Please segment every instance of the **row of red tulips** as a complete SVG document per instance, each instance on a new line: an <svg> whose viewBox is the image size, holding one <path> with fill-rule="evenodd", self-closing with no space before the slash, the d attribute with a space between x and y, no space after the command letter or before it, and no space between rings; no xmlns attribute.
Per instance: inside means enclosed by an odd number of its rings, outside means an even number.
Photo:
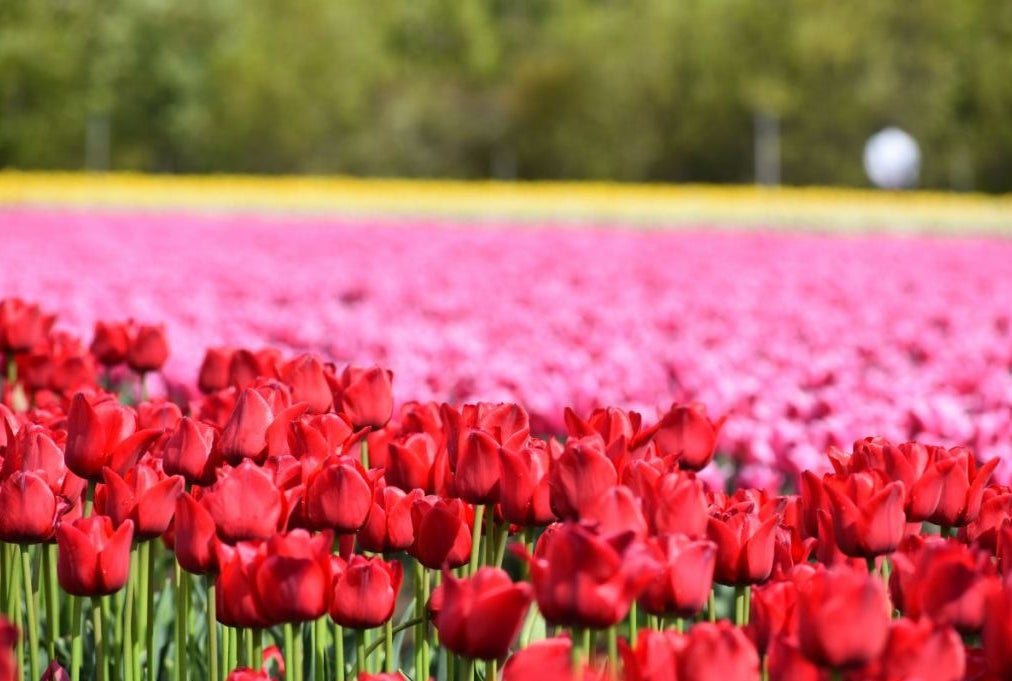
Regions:
<svg viewBox="0 0 1012 681"><path fill-rule="evenodd" d="M538 437L519 404L394 403L391 373L378 367L337 370L314 356L216 349L208 351L198 379L205 396L186 405L144 398L144 375L164 363L169 346L158 327L100 323L89 348L75 340L81 371L66 368L66 354L52 356L52 320L35 306L11 299L0 302L0 345L9 367L0 414L0 606L11 623L0 629L0 678L131 679L314 678L508 679L623 679L630 681L847 678L856 681L999 679L1012 672L1012 490L989 481L995 462L979 466L970 450L870 438L856 442L851 453L829 451L833 473L798 477L799 494L709 490L695 474L712 460L720 427L699 405L674 405L652 424L633 412L603 407L583 417L566 410L564 437ZM139 375L135 384L110 385L124 361ZM64 385L51 376L75 376Z"/></svg>

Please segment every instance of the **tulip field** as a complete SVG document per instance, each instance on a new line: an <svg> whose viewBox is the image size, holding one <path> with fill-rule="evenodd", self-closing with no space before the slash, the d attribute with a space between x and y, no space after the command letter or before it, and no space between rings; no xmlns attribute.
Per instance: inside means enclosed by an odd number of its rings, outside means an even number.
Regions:
<svg viewBox="0 0 1012 681"><path fill-rule="evenodd" d="M697 225L672 231L623 225L262 211L0 204L0 355L0 680L145 681L815 681L994 681L1012 678L1012 292L1012 242L994 236L839 234Z"/></svg>

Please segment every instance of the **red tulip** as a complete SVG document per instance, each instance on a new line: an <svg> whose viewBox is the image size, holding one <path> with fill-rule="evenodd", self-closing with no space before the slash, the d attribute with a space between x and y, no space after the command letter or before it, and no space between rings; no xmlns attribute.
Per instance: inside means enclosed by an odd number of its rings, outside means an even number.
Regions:
<svg viewBox="0 0 1012 681"><path fill-rule="evenodd" d="M995 572L990 556L955 542L938 539L924 539L912 536L893 557L894 570L891 584L896 604L908 617L915 619L925 616L940 624L950 625L967 634L978 632L983 627L986 603Z"/></svg>
<svg viewBox="0 0 1012 681"><path fill-rule="evenodd" d="M162 459L165 472L171 475L181 475L189 482L199 484L211 484L215 478L215 462L212 456L215 432L212 426L193 420L189 417L183 417L171 432L164 446Z"/></svg>
<svg viewBox="0 0 1012 681"><path fill-rule="evenodd" d="M884 681L906 681L914 678L920 681L963 681L966 668L965 654L963 643L956 631L949 627L925 619L915 622L908 619L898 619L891 623L888 642L879 662L880 678Z"/></svg>
<svg viewBox="0 0 1012 681"><path fill-rule="evenodd" d="M14 681L20 678L18 662L16 652L16 647L21 636L17 627L11 623L4 617L0 616L0 681Z"/></svg>
<svg viewBox="0 0 1012 681"><path fill-rule="evenodd" d="M356 459L348 456L331 456L306 477L303 501L303 514L308 527L315 529L333 529L340 533L350 533L358 531L365 523L372 507L373 487L369 476Z"/></svg>
<svg viewBox="0 0 1012 681"><path fill-rule="evenodd" d="M176 497L175 520L174 550L177 560L183 569L193 574L208 574L217 570L215 547L216 537L216 528L214 519L201 503L197 501L187 492Z"/></svg>
<svg viewBox="0 0 1012 681"><path fill-rule="evenodd" d="M303 354L282 365L280 369L281 377L292 389L292 397L295 402L304 402L309 405L310 413L321 414L327 412L333 404L333 396L325 374L324 367L321 361L313 355Z"/></svg>
<svg viewBox="0 0 1012 681"><path fill-rule="evenodd" d="M223 389L229 386L229 367L233 352L230 348L216 347L206 349L205 355L199 370L198 386L202 393L212 393Z"/></svg>
<svg viewBox="0 0 1012 681"><path fill-rule="evenodd" d="M100 596L112 594L125 585L129 572L130 552L133 536L133 524L128 519L114 531L112 520L104 516L94 515L69 522L62 522L56 532L58 548L57 573L60 587L69 594L79 596Z"/></svg>
<svg viewBox="0 0 1012 681"><path fill-rule="evenodd" d="M800 590L798 597L798 626L801 650L806 657L818 664L836 668L851 668L869 663L880 655L887 642L891 608L881 581L868 574L845 568L835 568L816 573Z"/></svg>
<svg viewBox="0 0 1012 681"><path fill-rule="evenodd" d="M977 518L969 522L965 527L964 534L965 540L972 542L991 553L995 553L998 549L998 539L1001 529L1012 517L1012 492L1005 486L988 485L983 491L981 508Z"/></svg>
<svg viewBox="0 0 1012 681"><path fill-rule="evenodd" d="M71 681L72 677L60 664L58 660L52 660L41 677L40 681ZM0 673L0 679L6 679L1 672Z"/></svg>
<svg viewBox="0 0 1012 681"><path fill-rule="evenodd" d="M60 507L53 491L46 480L37 473L17 471L0 482L0 541L12 543L38 543L47 541L53 537Z"/></svg>
<svg viewBox="0 0 1012 681"><path fill-rule="evenodd" d="M869 558L894 551L904 535L906 527L906 518L903 507L904 491L903 483L897 481L886 484L872 472L851 473L845 478L826 477L823 484L831 504L835 537L840 550L848 556Z"/></svg>
<svg viewBox="0 0 1012 681"><path fill-rule="evenodd" d="M384 426L391 417L393 410L392 383L393 373L377 366L367 367L347 366L332 387L334 391L333 398L336 411L347 415L356 429L364 427L377 428Z"/></svg>
<svg viewBox="0 0 1012 681"><path fill-rule="evenodd" d="M334 534L328 531L314 536L303 530L294 530L286 534L276 534L266 542L266 555L255 566L255 588L259 612L271 623L295 623L315 620L326 613L330 599L331 572L330 553Z"/></svg>
<svg viewBox="0 0 1012 681"><path fill-rule="evenodd" d="M132 410L122 406L113 399L103 399L91 404L81 392L73 397L67 420L66 466L80 477L95 481L101 480L102 468L109 465L121 473L136 461L157 435L157 431L136 431L136 416Z"/></svg>
<svg viewBox="0 0 1012 681"><path fill-rule="evenodd" d="M354 554L345 566L339 557L334 559L339 565L334 571L330 605L330 617L341 626L357 629L367 629L380 626L392 617L402 581L402 564L398 561L385 561L381 558L367 558Z"/></svg>
<svg viewBox="0 0 1012 681"><path fill-rule="evenodd" d="M500 475L500 500L502 516L508 521L526 526L543 526L555 520L550 504L549 474L550 464L550 455L546 445L540 441L532 441L530 445L515 451L504 447L499 451Z"/></svg>
<svg viewBox="0 0 1012 681"><path fill-rule="evenodd" d="M708 523L706 496L702 482L694 477L692 473L676 471L659 477L655 483L648 488L644 502L652 530L656 534L684 534L693 538L705 537Z"/></svg>
<svg viewBox="0 0 1012 681"><path fill-rule="evenodd" d="M707 416L705 406L694 403L685 406L673 405L654 428L653 440L661 457L669 461L677 461L680 467L691 470L700 470L708 464L713 457L719 432L724 422L724 417L713 423Z"/></svg>
<svg viewBox="0 0 1012 681"><path fill-rule="evenodd" d="M264 670L256 670L246 667L240 667L230 671L225 681L273 681L272 677Z"/></svg>
<svg viewBox="0 0 1012 681"><path fill-rule="evenodd" d="M454 467L454 489L458 497L469 503L476 504L496 503L499 499L500 475L500 444L490 435L480 430L471 429L461 443Z"/></svg>
<svg viewBox="0 0 1012 681"><path fill-rule="evenodd" d="M395 487L384 486L375 489L373 502L366 523L358 533L359 544L363 550L377 552L399 551L408 549L414 541L414 530L411 514L411 508L416 500L423 498L423 491L415 489L409 494Z"/></svg>
<svg viewBox="0 0 1012 681"><path fill-rule="evenodd" d="M981 638L988 669L993 678L1012 678L1012 586L1006 579L1003 584L993 586L990 591L985 612L985 620Z"/></svg>
<svg viewBox="0 0 1012 681"><path fill-rule="evenodd" d="M714 581L727 585L744 585L761 583L771 575L773 565L775 533L778 519L774 516L762 520L756 515L743 511L723 513L710 517L707 530L709 539L716 544L717 550Z"/></svg>
<svg viewBox="0 0 1012 681"><path fill-rule="evenodd" d="M218 535L224 542L233 543L243 540L259 539L264 540L270 538L278 529L283 516L283 501L281 493L268 473L247 459L236 468L222 470L216 483L206 490L201 502L214 519Z"/></svg>
<svg viewBox="0 0 1012 681"><path fill-rule="evenodd" d="M957 447L947 451L942 448L934 448L932 459L914 492L929 498L938 500L933 511L926 519L936 524L947 527L962 526L975 519L979 515L984 489L998 463L998 459L993 459L979 468L971 451L964 447Z"/></svg>
<svg viewBox="0 0 1012 681"><path fill-rule="evenodd" d="M128 324L98 321L95 326L94 337L89 350L101 364L111 367L123 363L126 358L130 340Z"/></svg>
<svg viewBox="0 0 1012 681"><path fill-rule="evenodd" d="M795 640L788 637L776 637L771 640L766 658L768 678L780 681L830 681L830 672L821 668L809 660L801 653Z"/></svg>
<svg viewBox="0 0 1012 681"><path fill-rule="evenodd" d="M130 340L126 359L128 364L135 372L142 373L160 370L168 358L169 350L163 325L139 325L136 330L135 334Z"/></svg>
<svg viewBox="0 0 1012 681"><path fill-rule="evenodd" d="M562 681L606 681L609 677L603 668L588 665L584 668L574 672L571 663L571 652L572 644L569 638L557 637L535 642L513 654L507 661L503 669L502 681L525 681L547 679Z"/></svg>
<svg viewBox="0 0 1012 681"><path fill-rule="evenodd" d="M427 493L433 493L435 489L433 478L433 469L437 456L438 444L429 433L412 433L402 440L389 442L386 475L388 483L405 491L420 489Z"/></svg>
<svg viewBox="0 0 1012 681"><path fill-rule="evenodd" d="M55 316L44 314L38 305L26 303L18 298L6 298L0 302L0 350L18 353L27 351L46 338L55 321Z"/></svg>
<svg viewBox="0 0 1012 681"><path fill-rule="evenodd" d="M559 518L570 519L578 519L585 510L595 503L606 490L616 484L618 476L614 465L605 453L603 440L598 435L579 439L570 439L566 444L563 453L558 460L553 463L549 475L550 503L552 510Z"/></svg>
<svg viewBox="0 0 1012 681"><path fill-rule="evenodd" d="M531 580L534 587L539 609L548 623L559 625L598 628L610 627L624 618L632 603L649 581L656 567L643 547L633 543L632 533L605 538L597 536L584 526L574 523L566 523L540 538L536 556L531 559Z"/></svg>
<svg viewBox="0 0 1012 681"><path fill-rule="evenodd" d="M711 681L718 678L724 681L756 681L760 678L759 657L754 647L742 631L726 620L715 623L704 622L694 625L688 632L686 645L678 660L678 681Z"/></svg>
<svg viewBox="0 0 1012 681"><path fill-rule="evenodd" d="M246 458L262 464L267 454L267 430L275 416L267 400L256 389L248 388L241 392L231 416L220 434L218 446L225 460L234 465Z"/></svg>
<svg viewBox="0 0 1012 681"><path fill-rule="evenodd" d="M469 560L472 545L470 520L467 508L461 501L456 499L448 501L436 496L427 496L415 501L411 510L415 537L410 552L423 565L432 569L453 568L466 564Z"/></svg>
<svg viewBox="0 0 1012 681"><path fill-rule="evenodd" d="M686 637L674 632L646 629L641 633L635 649L631 649L628 645L623 645L621 651L624 664L624 681L677 681L677 671L678 657L686 644Z"/></svg>
<svg viewBox="0 0 1012 681"><path fill-rule="evenodd" d="M517 637L532 599L531 586L525 583L514 584L506 572L498 568L484 567L468 579L457 579L447 573L442 584L443 602L435 621L440 643L453 652L470 658L487 659L498 659L504 656Z"/></svg>
<svg viewBox="0 0 1012 681"><path fill-rule="evenodd" d="M105 486L99 488L102 492L101 498L96 492L96 510L109 516L113 523L117 527L128 520L132 521L137 539L143 541L157 537L165 532L174 515L176 498L183 489L184 482L181 476L167 477L152 466L142 464L131 469L124 478L109 468L104 469Z"/></svg>
<svg viewBox="0 0 1012 681"><path fill-rule="evenodd" d="M264 616L257 601L256 586L256 570L258 563L264 559L264 543L248 542L243 541L233 546L217 543L217 562L220 571L215 580L216 615L219 622L227 626L238 627L263 628L276 624Z"/></svg>
<svg viewBox="0 0 1012 681"><path fill-rule="evenodd" d="M715 543L704 540L692 540L683 535L668 535L652 539L650 545L654 551L659 568L638 601L646 612L657 615L671 615L679 617L691 617L702 611L711 590L717 549Z"/></svg>

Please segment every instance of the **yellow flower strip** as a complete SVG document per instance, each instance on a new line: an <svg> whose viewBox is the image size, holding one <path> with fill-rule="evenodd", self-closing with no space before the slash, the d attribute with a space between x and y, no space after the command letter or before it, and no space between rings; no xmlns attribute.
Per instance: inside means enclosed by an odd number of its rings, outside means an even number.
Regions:
<svg viewBox="0 0 1012 681"><path fill-rule="evenodd" d="M1012 197L930 192L896 193L854 189L696 185L632 184L578 182L498 182L365 179L335 177L192 176L123 174L36 173L0 171L0 205L165 209L240 210L402 216L528 222L545 220L578 223L624 224L639 227L665 227L712 223L733 227L801 228L852 231L925 231L1012 234Z"/></svg>

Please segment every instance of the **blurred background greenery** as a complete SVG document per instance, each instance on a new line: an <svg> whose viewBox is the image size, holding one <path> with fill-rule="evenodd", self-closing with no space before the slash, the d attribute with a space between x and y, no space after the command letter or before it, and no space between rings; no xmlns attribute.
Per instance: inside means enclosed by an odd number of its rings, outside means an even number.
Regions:
<svg viewBox="0 0 1012 681"><path fill-rule="evenodd" d="M772 131L779 140L779 175L786 184L866 185L860 150L870 134L887 125L898 125L917 137L923 153L922 186L998 192L1012 190L1012 3L987 0L560 0L5 0L0 3L0 167L28 169L105 169L161 172L326 173L407 177L601 179L628 181L752 182L756 175L756 130Z"/></svg>

